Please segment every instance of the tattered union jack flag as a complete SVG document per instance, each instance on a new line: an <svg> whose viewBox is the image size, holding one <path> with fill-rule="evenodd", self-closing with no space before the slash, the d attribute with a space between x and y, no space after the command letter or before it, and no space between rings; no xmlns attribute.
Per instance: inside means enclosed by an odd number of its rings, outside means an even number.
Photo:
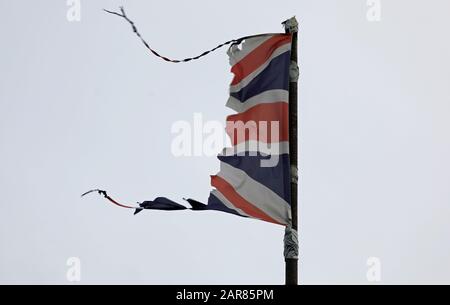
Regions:
<svg viewBox="0 0 450 305"><path fill-rule="evenodd" d="M228 51L234 77L230 86L230 96L226 105L238 113L227 117L227 132L231 139L232 147L224 149L218 157L220 161L220 172L211 177L211 184L215 189L211 192L208 202L208 209L214 209L285 225L290 222L290 181L288 105L289 68L290 62L291 34L274 34L258 36L244 40L240 48L235 44L230 47Z"/></svg>
<svg viewBox="0 0 450 305"><path fill-rule="evenodd" d="M206 205L192 199L185 199L191 206L190 208L163 197L141 203L137 206L124 205L111 198L106 192L98 189L87 192L83 195L96 191L103 195L111 202L125 208L135 209L135 214L145 209L172 210L215 210L283 225L291 225L290 186L289 133L289 73L292 34L262 34L230 41L216 47L212 51L226 44L230 44L228 52L232 72L234 77L230 85L230 94L226 106L237 112L226 118L226 131L231 140L232 147L225 147L218 157L220 164L220 171L211 177L212 190ZM162 56L148 46L137 31L132 21L127 18L122 9L122 14L111 12L127 19L140 39L153 54L173 63L189 61L204 56L208 51L197 57L183 60L172 60Z"/></svg>

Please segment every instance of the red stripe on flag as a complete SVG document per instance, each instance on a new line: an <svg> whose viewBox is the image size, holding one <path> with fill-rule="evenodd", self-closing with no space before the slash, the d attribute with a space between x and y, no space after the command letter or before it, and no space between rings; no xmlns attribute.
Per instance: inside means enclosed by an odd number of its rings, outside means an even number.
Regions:
<svg viewBox="0 0 450 305"><path fill-rule="evenodd" d="M288 104L285 102L276 102L274 103L264 103L253 106L244 112L228 116L227 121L226 131L230 138L234 146L245 141L255 140L266 143L276 143L289 140L289 126L288 121L289 115ZM273 130L277 133L272 136L272 129L276 126L271 122L278 122L278 130Z"/></svg>
<svg viewBox="0 0 450 305"><path fill-rule="evenodd" d="M279 47L285 44L291 43L291 34L280 34L272 37L263 43L252 51L246 56L232 67L231 72L235 75L232 81L231 85L234 85L238 83L244 78L250 74L254 71L265 62L266 62L275 50Z"/></svg>
<svg viewBox="0 0 450 305"><path fill-rule="evenodd" d="M211 176L211 185L223 194L236 208L240 209L250 216L259 219L277 224L281 224L269 216L251 203L245 199L239 194L235 190L232 185L230 185L227 181L220 177L216 175Z"/></svg>

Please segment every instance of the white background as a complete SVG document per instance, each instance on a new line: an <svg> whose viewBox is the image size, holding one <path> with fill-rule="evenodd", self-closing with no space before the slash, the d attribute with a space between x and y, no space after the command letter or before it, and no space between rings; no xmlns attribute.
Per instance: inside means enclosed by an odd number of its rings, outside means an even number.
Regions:
<svg viewBox="0 0 450 305"><path fill-rule="evenodd" d="M448 38L450 3L446 1L381 0L381 22L368 22L366 1L234 1L81 1L81 22L68 22L66 1L23 1L1 0L0 103L0 283L66 283L67 259L73 256L81 258L81 284L103 283L190 284L283 284L282 226L216 212L175 212L145 211L133 217L130 211L109 205L96 195L81 200L79 194L94 187L104 188L120 200L131 203L165 195L177 201L189 196L205 202L210 191L209 176L219 171L215 157L174 157L171 153L171 125L178 120L192 121L194 112L201 112L205 120L223 120L232 111L224 107L231 75L224 48L196 62L170 65L149 54L121 18L102 13L101 8L117 9L122 3L149 43L166 56L178 58L194 56L226 40L252 34L282 31L281 22L295 14L300 22L299 44L300 76L299 90L300 170L300 282L305 283L366 283L367 257L381 258L381 283L450 283L450 136L450 42Z"/></svg>

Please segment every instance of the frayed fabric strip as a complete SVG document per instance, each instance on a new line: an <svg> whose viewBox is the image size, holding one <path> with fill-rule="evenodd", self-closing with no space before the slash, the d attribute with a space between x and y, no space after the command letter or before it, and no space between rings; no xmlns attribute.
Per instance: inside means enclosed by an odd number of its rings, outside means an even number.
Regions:
<svg viewBox="0 0 450 305"><path fill-rule="evenodd" d="M247 36L236 39L230 40L218 45L215 47L200 54L196 56L178 60L179 59L171 59L167 57L161 55L156 51L150 47L150 46L141 35L138 30L133 21L128 18L123 7L120 7L120 13L104 9L105 12L124 18L132 27L133 32L138 36L141 41L150 52L154 55L167 62L176 63L181 63L196 60L207 55L212 52L224 46L231 44L239 44L246 39L259 36L265 36L270 34L255 35Z"/></svg>

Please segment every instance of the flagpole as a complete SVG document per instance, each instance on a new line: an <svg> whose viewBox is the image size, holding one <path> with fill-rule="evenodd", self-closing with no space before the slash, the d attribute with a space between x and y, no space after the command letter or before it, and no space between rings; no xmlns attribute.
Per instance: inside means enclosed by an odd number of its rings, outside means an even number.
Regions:
<svg viewBox="0 0 450 305"><path fill-rule="evenodd" d="M298 112L297 108L298 98L298 77L299 75L297 61L297 42L298 22L294 16L282 23L285 28L285 33L292 33L291 61L289 75L289 146L290 160L291 182L291 207L292 225L286 227L284 240L285 272L285 285L298 285L298 237L297 233L298 227L298 188L298 141L297 122Z"/></svg>

